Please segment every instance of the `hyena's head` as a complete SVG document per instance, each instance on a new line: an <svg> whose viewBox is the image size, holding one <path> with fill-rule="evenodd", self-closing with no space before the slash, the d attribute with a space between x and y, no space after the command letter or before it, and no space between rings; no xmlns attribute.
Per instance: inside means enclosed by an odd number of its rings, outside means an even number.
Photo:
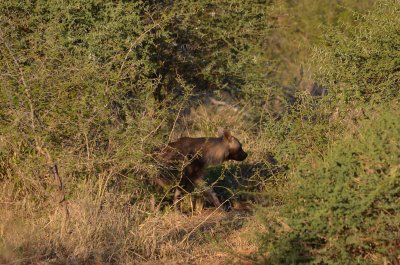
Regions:
<svg viewBox="0 0 400 265"><path fill-rule="evenodd" d="M248 155L247 154L242 148L242 145L237 138L231 135L230 131L226 130L220 130L220 132L221 136L228 145L228 155L225 160L230 160L241 161L245 160Z"/></svg>

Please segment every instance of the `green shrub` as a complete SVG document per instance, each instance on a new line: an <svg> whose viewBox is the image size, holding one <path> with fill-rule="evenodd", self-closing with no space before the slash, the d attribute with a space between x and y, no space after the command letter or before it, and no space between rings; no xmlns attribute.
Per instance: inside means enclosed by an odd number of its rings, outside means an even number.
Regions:
<svg viewBox="0 0 400 265"><path fill-rule="evenodd" d="M370 12L365 15L358 15L359 22L355 27L345 26L331 28L328 33L324 42L324 48L317 49L314 54L315 65L318 78L321 83L329 88L329 92L333 94L339 102L350 103L364 102L379 103L383 103L390 99L398 96L400 77L400 30L398 26L400 23L400 5L398 1L394 0L381 0L376 2Z"/></svg>
<svg viewBox="0 0 400 265"><path fill-rule="evenodd" d="M281 207L269 209L277 215L267 214L265 209L259 212L268 232L261 234L260 249L269 264L296 264L303 263L326 264L370 264L392 262L399 259L399 209L400 197L399 180L400 129L398 101L399 79L399 6L398 1L383 0L375 3L366 15L355 14L356 24L339 24L330 27L326 38L313 53L312 69L318 81L328 89L328 97L312 102L307 97L299 99L289 112L277 124L265 123L266 127L278 141L275 151L283 158L287 158L289 169L286 176L289 181L281 189Z"/></svg>
<svg viewBox="0 0 400 265"><path fill-rule="evenodd" d="M0 5L0 70L3 74L0 78L0 159L5 167L0 172L6 172L2 177L21 182L16 191L24 196L26 190L33 191L39 196L46 193L46 185L36 185L35 182L44 179L50 174L48 168L53 163L59 163L63 176L72 176L70 185L75 185L74 180L88 179L100 173L113 172L113 179L121 175L130 177L141 170L141 159L151 146L160 142L160 135L165 135L170 128L176 112L191 90L181 81L182 94L178 99L171 95L165 97L162 103L153 98L158 86L154 77L157 67L151 58L157 48L155 42L162 38L167 38L162 19L149 23L141 19L149 6L141 2L129 3L109 3L94 1L71 1L60 3L56 1L3 1ZM145 145L142 140L151 136L153 141Z"/></svg>
<svg viewBox="0 0 400 265"><path fill-rule="evenodd" d="M281 212L291 231L279 232L279 228L272 228L263 238L265 247L270 253L270 260L276 263L297 263L308 262L320 264L380 263L397 258L400 254L398 246L400 238L398 233L400 221L400 124L398 120L400 112L397 101L380 110L361 124L359 131L343 140L332 144L323 158L318 160L314 168L309 165L304 165L298 169L293 180L299 182L293 193L288 195L288 200Z"/></svg>

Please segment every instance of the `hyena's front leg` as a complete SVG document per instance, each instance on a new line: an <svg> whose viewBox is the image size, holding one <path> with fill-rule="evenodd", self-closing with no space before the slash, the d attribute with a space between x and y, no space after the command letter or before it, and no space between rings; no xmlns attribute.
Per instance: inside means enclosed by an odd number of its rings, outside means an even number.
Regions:
<svg viewBox="0 0 400 265"><path fill-rule="evenodd" d="M220 207L221 205L221 203L212 187L207 187L205 181L201 178L199 179L197 179L195 183L198 188L204 189L203 193L207 201L208 201L214 205L216 207Z"/></svg>
<svg viewBox="0 0 400 265"><path fill-rule="evenodd" d="M181 188L178 186L176 187L175 188L174 196L173 201L173 203L175 211L181 211L182 209L182 204L181 200L182 200L181 196L182 192Z"/></svg>
<svg viewBox="0 0 400 265"><path fill-rule="evenodd" d="M215 207L220 207L221 205L221 203L218 198L216 194L213 189L214 188L208 188L204 193L207 200L212 203Z"/></svg>

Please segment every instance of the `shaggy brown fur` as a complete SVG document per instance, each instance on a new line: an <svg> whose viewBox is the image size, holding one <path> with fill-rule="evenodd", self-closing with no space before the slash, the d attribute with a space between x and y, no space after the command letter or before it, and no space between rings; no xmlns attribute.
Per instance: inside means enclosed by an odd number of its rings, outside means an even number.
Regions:
<svg viewBox="0 0 400 265"><path fill-rule="evenodd" d="M220 132L221 137L195 138L183 137L174 142L169 143L166 147L157 152L152 156L160 163L162 169L159 178L155 181L164 188L170 186L174 183L178 184L175 189L174 204L176 206L180 198L183 188L189 185L193 185L199 187L205 187L203 177L205 168L210 165L218 165L228 160L242 161L247 158L247 154L242 148L242 144L225 129ZM216 207L219 207L221 204L216 194L212 188L209 188L204 191L205 198Z"/></svg>

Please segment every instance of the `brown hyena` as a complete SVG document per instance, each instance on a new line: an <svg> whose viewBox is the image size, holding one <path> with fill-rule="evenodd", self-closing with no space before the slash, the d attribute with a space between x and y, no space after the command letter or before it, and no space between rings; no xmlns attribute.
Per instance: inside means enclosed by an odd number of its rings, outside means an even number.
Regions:
<svg viewBox="0 0 400 265"><path fill-rule="evenodd" d="M160 166L160 173L156 180L157 184L165 188L170 187L175 183L176 184L174 198L174 204L176 208L182 194L182 190L191 185L197 187L205 187L203 176L206 167L212 165L218 165L228 160L242 161L247 158L247 153L242 149L242 145L228 130L220 130L220 137L208 137L196 138L184 137L170 143L166 146L153 154L153 158L157 161ZM207 188L204 192L205 198L217 208L221 205L220 201L212 188Z"/></svg>

